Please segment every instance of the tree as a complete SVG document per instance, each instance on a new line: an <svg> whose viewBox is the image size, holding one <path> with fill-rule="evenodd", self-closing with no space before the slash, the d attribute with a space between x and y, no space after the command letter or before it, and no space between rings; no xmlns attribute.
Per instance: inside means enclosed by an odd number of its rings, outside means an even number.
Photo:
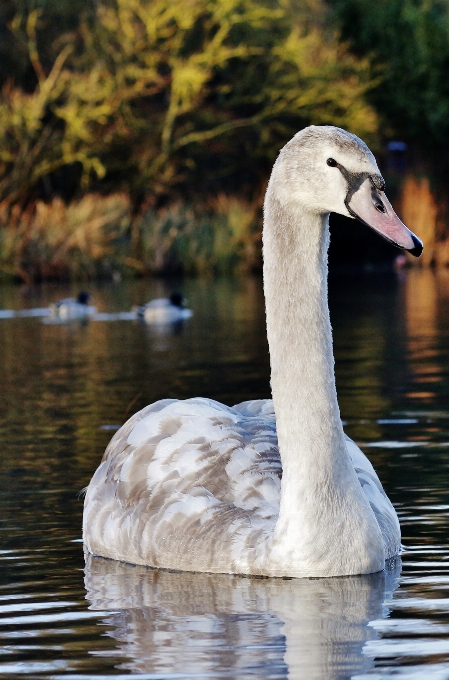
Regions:
<svg viewBox="0 0 449 680"><path fill-rule="evenodd" d="M45 60L40 57L47 28L45 11L34 11L10 24L13 30L21 34L35 73L36 87L29 93L10 80L4 85L0 116L0 199L27 200L46 183L52 184L56 171L79 168L79 190L123 188L132 195L136 206L143 200L158 201L168 196L192 197L217 191L218 186L229 191L254 190L265 177L279 147L301 127L311 122L339 124L373 142L377 128L377 118L365 98L370 85L368 60L352 56L334 33L316 20L279 0L174 0L117 0L97 3L96 13L82 17L75 32L63 32L45 51Z"/></svg>
<svg viewBox="0 0 449 680"><path fill-rule="evenodd" d="M380 115L385 136L398 135L421 149L428 156L429 146L438 147L442 144L446 145L449 132L449 81L447 77L449 69L449 5L441 0L379 0L375 3L364 0L334 0L330 4L342 31L343 38L350 41L353 53L362 58L370 58L372 77L379 76L378 84L368 92L368 98Z"/></svg>

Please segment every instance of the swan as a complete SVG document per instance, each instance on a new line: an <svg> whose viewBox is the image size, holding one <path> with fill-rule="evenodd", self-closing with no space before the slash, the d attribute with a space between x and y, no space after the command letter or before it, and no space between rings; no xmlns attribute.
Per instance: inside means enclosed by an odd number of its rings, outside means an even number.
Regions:
<svg viewBox="0 0 449 680"><path fill-rule="evenodd" d="M87 292L80 292L76 298L64 298L51 305L49 309L51 317L66 320L82 318L95 314L97 310L97 308L88 304L90 297Z"/></svg>
<svg viewBox="0 0 449 680"><path fill-rule="evenodd" d="M173 323L192 317L192 310L185 308L186 301L180 292L174 292L167 298L162 298L154 299L145 304L135 308L138 318L144 319L147 323L164 324Z"/></svg>
<svg viewBox="0 0 449 680"><path fill-rule="evenodd" d="M148 406L131 417L112 439L86 491L83 521L84 544L86 552L131 563L178 570L248 574L284 577L325 577L374 573L401 550L399 521L369 460L343 432L336 392L331 330L327 300L327 253L329 241L329 212L334 212L361 220L391 242L419 257L423 244L396 216L384 192L384 182L371 152L360 138L334 126L310 126L297 133L282 149L274 165L265 198L263 236L265 303L271 367L272 399L250 401L229 407L207 398L165 399Z"/></svg>

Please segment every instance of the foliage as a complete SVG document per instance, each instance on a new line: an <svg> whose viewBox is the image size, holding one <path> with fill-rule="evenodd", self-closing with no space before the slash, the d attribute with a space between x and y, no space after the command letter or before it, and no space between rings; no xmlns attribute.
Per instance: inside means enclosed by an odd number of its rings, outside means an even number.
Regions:
<svg viewBox="0 0 449 680"><path fill-rule="evenodd" d="M97 3L80 21L76 29L55 37L46 15L54 6L50 3L16 16L9 27L25 47L35 76L35 86L7 80L0 105L0 200L27 202L31 198L51 196L55 191L67 198L68 184L78 193L91 189L104 191L124 190L131 195L135 210L140 204L157 205L168 197L195 199L225 191L257 193L279 147L298 129L308 123L332 123L344 126L368 139L376 136L377 118L364 99L370 84L367 61L351 56L332 31L313 21L314 7L291 7L283 0L170 0L115 0ZM46 34L54 36L50 47L45 41Z"/></svg>
<svg viewBox="0 0 449 680"><path fill-rule="evenodd" d="M49 72L45 73L39 58L36 45L36 25L39 14L35 12L30 14L26 23L29 55L38 80L35 89L31 94L15 86L11 80L5 83L0 101L0 201L7 199L12 203L29 194L39 181L49 176L62 167L80 163L86 174L94 170L98 176L104 175L104 169L99 160L88 151L82 131L77 135L70 135L68 129L61 125L61 117L58 113L59 102L66 100L73 85L70 71L66 66L67 58L72 50L70 45L65 46L58 54ZM97 119L98 113L91 100L79 122L81 126ZM88 85L84 76L84 86Z"/></svg>
<svg viewBox="0 0 449 680"><path fill-rule="evenodd" d="M357 56L370 59L372 75L381 74L380 83L369 92L370 100L382 117L384 135L398 135L417 146L428 156L430 146L438 149L441 157L441 144L446 146L449 133L449 81L447 77L449 66L449 4L443 0L379 0L375 3L365 0L334 0L331 5L341 28L343 37L351 42L352 50Z"/></svg>

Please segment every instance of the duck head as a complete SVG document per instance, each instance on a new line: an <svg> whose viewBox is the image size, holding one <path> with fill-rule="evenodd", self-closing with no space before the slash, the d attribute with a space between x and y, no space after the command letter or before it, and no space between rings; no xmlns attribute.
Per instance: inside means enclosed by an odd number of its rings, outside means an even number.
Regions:
<svg viewBox="0 0 449 680"><path fill-rule="evenodd" d="M172 292L170 296L170 303L174 306L179 307L177 308L182 309L184 308L185 300L183 296L180 292Z"/></svg>
<svg viewBox="0 0 449 680"><path fill-rule="evenodd" d="M276 182L280 201L293 209L298 208L320 213L334 212L358 220L371 228L392 244L418 257L422 253L423 245L419 238L406 227L395 213L385 193L385 184L374 157L364 142L355 135L333 126L310 126L299 132L281 151L273 172Z"/></svg>
<svg viewBox="0 0 449 680"><path fill-rule="evenodd" d="M86 291L82 291L78 294L77 301L78 303L84 305L88 305L88 304L90 297L89 293L85 292Z"/></svg>

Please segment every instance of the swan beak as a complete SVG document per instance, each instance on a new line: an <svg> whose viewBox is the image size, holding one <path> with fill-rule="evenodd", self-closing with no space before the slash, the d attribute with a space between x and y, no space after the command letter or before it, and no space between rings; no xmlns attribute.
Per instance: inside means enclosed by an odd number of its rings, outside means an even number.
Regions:
<svg viewBox="0 0 449 680"><path fill-rule="evenodd" d="M416 236L403 224L394 211L384 192L376 188L368 176L355 191L349 192L345 204L350 214L374 230L395 246L406 250L416 257L420 256L423 250L423 245L420 239Z"/></svg>

